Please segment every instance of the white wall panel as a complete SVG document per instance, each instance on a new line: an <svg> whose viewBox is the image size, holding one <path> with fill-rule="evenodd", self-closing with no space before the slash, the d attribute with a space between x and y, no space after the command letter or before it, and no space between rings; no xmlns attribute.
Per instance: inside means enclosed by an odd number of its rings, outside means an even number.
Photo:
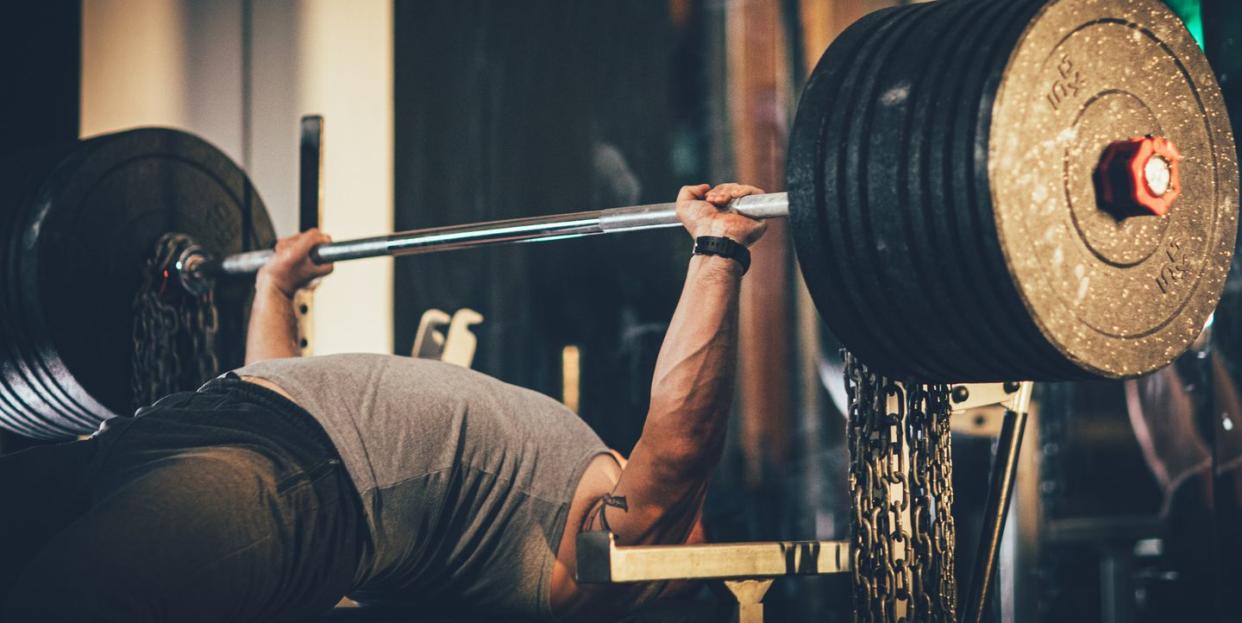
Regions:
<svg viewBox="0 0 1242 623"><path fill-rule="evenodd" d="M229 0L83 0L82 135L87 136L147 125L170 126L190 131L215 144L247 170L263 198L279 235L289 235L297 229L298 127L301 114L322 113L326 118L324 227L338 239L378 234L392 230L393 175L392 6L389 0L303 0L299 1ZM315 352L390 352L392 339L392 272L389 258L343 263L316 293Z"/></svg>
<svg viewBox="0 0 1242 623"><path fill-rule="evenodd" d="M324 228L337 239L375 235L392 230L393 198L393 100L392 3L386 0L307 0L302 3L300 38L300 98L303 109L325 115ZM315 327L316 353L349 352L390 352L392 348L392 259L382 258L339 263L335 274L323 283L316 295Z"/></svg>

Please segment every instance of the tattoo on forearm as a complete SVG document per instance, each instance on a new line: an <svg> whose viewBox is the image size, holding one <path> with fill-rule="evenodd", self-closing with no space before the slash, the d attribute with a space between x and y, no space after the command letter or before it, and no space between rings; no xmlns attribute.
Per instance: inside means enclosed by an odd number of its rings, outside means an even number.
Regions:
<svg viewBox="0 0 1242 623"><path fill-rule="evenodd" d="M628 502L625 496L614 496L606 493L597 503L598 512L589 512L583 526L582 531L588 531L593 529L598 524L604 531L612 532L605 513L606 508L610 507L619 509L623 512L628 512Z"/></svg>

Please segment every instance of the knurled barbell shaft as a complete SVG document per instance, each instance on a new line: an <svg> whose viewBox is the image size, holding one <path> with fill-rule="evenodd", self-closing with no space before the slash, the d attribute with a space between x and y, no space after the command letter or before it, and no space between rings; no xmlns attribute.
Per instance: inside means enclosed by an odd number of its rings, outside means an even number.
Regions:
<svg viewBox="0 0 1242 623"><path fill-rule="evenodd" d="M676 203L659 203L564 214L521 218L405 231L382 236L335 242L318 246L310 253L314 262L323 263L382 256L396 256L429 253L501 244L547 241L613 233L673 227L680 225L676 215ZM753 218L762 219L789 216L789 207L786 192L743 197L731 203L730 209ZM273 256L273 250L259 250L227 256L217 262L206 262L197 270L214 275L246 274L256 272Z"/></svg>

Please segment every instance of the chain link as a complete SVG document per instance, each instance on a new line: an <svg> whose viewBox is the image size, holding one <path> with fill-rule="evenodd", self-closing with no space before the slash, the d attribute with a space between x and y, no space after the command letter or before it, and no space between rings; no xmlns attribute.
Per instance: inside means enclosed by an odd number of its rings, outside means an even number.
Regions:
<svg viewBox="0 0 1242 623"><path fill-rule="evenodd" d="M136 409L174 392L194 389L220 372L216 351L216 335L218 331L218 314L212 290L200 295L191 294L178 283L173 268L182 251L193 242L183 234L166 234L160 238L145 265L143 279L134 301L133 352L131 363L131 406Z"/></svg>
<svg viewBox="0 0 1242 623"><path fill-rule="evenodd" d="M921 621L947 623L955 620L957 595L954 564L955 528L951 512L953 498L948 386L903 383L875 374L854 357L846 354L846 387L849 399L848 440L850 455L849 483L853 502L852 540L855 622Z"/></svg>

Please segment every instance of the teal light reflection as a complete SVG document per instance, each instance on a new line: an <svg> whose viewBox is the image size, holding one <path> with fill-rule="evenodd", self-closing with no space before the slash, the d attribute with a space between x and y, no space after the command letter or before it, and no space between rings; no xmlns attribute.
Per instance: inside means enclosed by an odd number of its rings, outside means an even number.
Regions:
<svg viewBox="0 0 1242 623"><path fill-rule="evenodd" d="M1182 20L1202 50L1204 44L1203 29L1200 0L1165 0L1168 5Z"/></svg>

